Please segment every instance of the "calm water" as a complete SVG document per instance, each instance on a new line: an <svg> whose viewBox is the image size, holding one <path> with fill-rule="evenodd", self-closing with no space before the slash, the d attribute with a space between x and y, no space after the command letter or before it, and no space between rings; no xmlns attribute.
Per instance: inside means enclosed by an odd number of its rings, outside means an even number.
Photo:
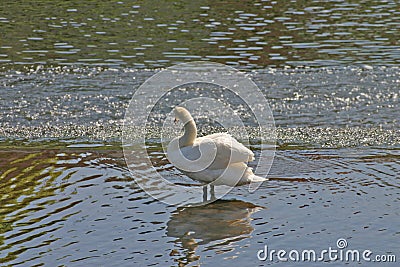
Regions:
<svg viewBox="0 0 400 267"><path fill-rule="evenodd" d="M151 1L90 1L37 1L34 6L24 1L3 1L0 9L0 266L260 266L276 264L277 260L258 261L257 252L266 245L271 249L300 250L337 248L336 240L346 238L349 249L370 250L376 255L395 255L400 261L400 161L399 98L400 72L398 43L400 22L399 3L392 1L363 1L359 3L340 1L244 1L221 4L213 2L165 2L162 7ZM237 187L221 200L206 206L185 209L166 205L150 197L137 186L126 165L120 143L124 113L135 90L160 68L195 59L216 61L241 68L255 81L269 101L277 128L277 150L268 181L251 195L245 187ZM153 128L148 145L149 156L158 172L177 182L188 184L193 182L171 166L162 151L158 127ZM345 262L321 263L288 262L285 266L304 266L341 265ZM252 139L250 147L258 157L265 147ZM136 174L152 180L149 168L138 167ZM213 128L202 128L202 134L211 132ZM398 266L392 262L376 266ZM236 99L220 97L226 102Z"/></svg>

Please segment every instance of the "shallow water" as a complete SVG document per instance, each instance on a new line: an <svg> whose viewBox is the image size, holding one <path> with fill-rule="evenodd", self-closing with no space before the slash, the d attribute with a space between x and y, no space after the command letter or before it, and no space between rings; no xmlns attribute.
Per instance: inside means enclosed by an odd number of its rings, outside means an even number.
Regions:
<svg viewBox="0 0 400 267"><path fill-rule="evenodd" d="M378 254L398 253L399 182L400 158L399 150L362 148L278 150L270 175L271 180L265 183L252 195L243 187L236 188L222 200L206 206L191 208L179 208L168 206L151 198L136 185L126 169L120 149L113 147L99 148L3 149L1 153L1 254L1 262L7 266L36 266L44 263L49 266L113 265L130 266L176 266L211 265L216 262L221 266L250 263L254 265L260 264L255 253L266 244L277 249L322 249L335 246L337 238L345 238L352 249L369 249ZM159 172L177 172L159 165Z"/></svg>
<svg viewBox="0 0 400 267"><path fill-rule="evenodd" d="M256 254L265 247L277 250L336 249L339 237L347 240L348 249L371 250L373 254L400 257L399 204L400 197L399 62L399 3L392 1L349 3L345 1L237 1L221 5L216 2L165 2L161 8L151 1L88 1L36 1L34 5L26 1L3 1L0 10L0 258L0 266L262 266L276 264L279 259L260 261ZM121 141L124 114L135 90L147 79L164 67L192 60L211 60L237 67L253 79L269 102L275 120L276 132L262 131L262 146L259 133L234 95L214 94L218 100L229 102L246 123L250 146L258 159L262 150L276 148L274 161L266 182L252 194L246 186L235 188L220 200L205 206L179 208L161 203L148 195L135 182L135 178L147 179L151 184L154 173L149 166L138 166L130 174L123 155ZM147 136L146 151L156 171L172 182L196 188L197 184L174 168L167 160L161 147L160 124L177 100L216 90L204 84L191 84L164 96L152 117L154 125L132 131L133 137ZM204 117L197 119L201 135L221 130ZM321 266L321 263L288 261L287 266ZM393 262L386 262L381 266L398 266ZM160 188L155 187L155 193L164 193ZM330 262L336 266L345 262Z"/></svg>

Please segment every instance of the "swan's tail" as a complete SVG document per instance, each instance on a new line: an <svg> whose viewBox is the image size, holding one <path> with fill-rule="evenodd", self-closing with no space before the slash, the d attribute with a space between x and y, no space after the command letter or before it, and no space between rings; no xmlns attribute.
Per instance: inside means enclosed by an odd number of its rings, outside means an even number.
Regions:
<svg viewBox="0 0 400 267"><path fill-rule="evenodd" d="M250 176L250 182L252 183L263 182L269 180L268 178L261 177L253 174L253 175Z"/></svg>

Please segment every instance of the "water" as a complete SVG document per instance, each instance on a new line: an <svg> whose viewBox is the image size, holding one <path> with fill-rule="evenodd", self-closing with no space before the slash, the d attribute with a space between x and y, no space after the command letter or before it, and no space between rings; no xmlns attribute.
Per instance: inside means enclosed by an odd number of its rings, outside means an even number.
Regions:
<svg viewBox="0 0 400 267"><path fill-rule="evenodd" d="M34 6L27 2L4 0L0 9L0 24L2 35L0 46L0 62L20 65L39 64L46 65L123 66L127 65L142 68L162 67L184 61L201 60L210 60L251 69L269 66L316 66L362 64L395 65L399 63L400 57L398 41L399 37L400 19L399 5L397 1L372 1L366 0L358 2L340 1L240 1L226 1L222 6L212 1L200 2L177 1L164 3L160 5L158 1L109 1L86 3L79 1L53 1L51 5L46 1L36 1Z"/></svg>
<svg viewBox="0 0 400 267"><path fill-rule="evenodd" d="M212 3L167 2L162 8L150 1L128 2L103 2L53 1L54 5L38 0L35 6L19 1L6 1L0 8L0 63L0 266L226 266L262 266L275 264L278 260L259 261L256 253L267 245L269 249L299 250L336 248L339 237L346 239L349 249L370 250L376 255L396 255L399 261L400 170L399 91L400 78L398 36L399 24L399 4L393 1L349 3L344 1L282 2L239 2L223 5ZM122 123L125 111L135 90L161 68L193 59L215 61L238 67L254 80L268 100L274 115L277 137L275 158L267 181L255 193L249 193L246 187L236 187L221 200L205 206L186 208L165 205L147 195L135 182L126 165L121 148ZM162 151L159 128L151 127L147 144L150 158L158 172L176 182L194 186L193 182L170 165ZM257 159L265 147L256 138L249 141ZM135 174L152 180L148 167L138 167ZM286 262L288 266L320 266L326 263ZM201 134L211 133L216 129L202 124ZM256 137L256 129L248 127L250 137ZM232 101L236 99L221 96L219 100ZM381 266L397 266L388 262Z"/></svg>
<svg viewBox="0 0 400 267"><path fill-rule="evenodd" d="M278 150L271 174L272 180L265 183L253 194L248 194L244 187L234 189L224 200L210 205L194 208L178 208L160 203L147 195L135 184L125 167L120 149L114 147L86 148L64 148L47 149L27 148L2 149L1 156L2 209L1 262L7 266L62 265L71 266L92 265L151 266L211 265L217 262L221 266L243 263L257 265L256 252L266 244L277 249L324 249L335 245L338 238L346 238L352 249L371 249L374 253L387 254L398 252L398 242L399 190L398 175L400 168L398 150L361 148ZM164 172L174 172L165 168Z"/></svg>

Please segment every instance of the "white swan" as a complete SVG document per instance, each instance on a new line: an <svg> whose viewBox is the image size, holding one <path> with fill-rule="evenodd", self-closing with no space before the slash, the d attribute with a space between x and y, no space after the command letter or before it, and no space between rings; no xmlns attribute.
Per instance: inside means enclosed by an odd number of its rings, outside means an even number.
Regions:
<svg viewBox="0 0 400 267"><path fill-rule="evenodd" d="M176 121L181 121L184 125L184 135L173 139L169 144L167 150L167 156L170 162L192 179L211 185L211 196L215 198L214 191L214 185L222 185L233 186L266 181L267 179L255 175L252 170L246 163L254 160L254 156L253 152L240 143L230 135L226 133L217 133L197 138L197 130L196 125L190 113L184 107L175 107L174 112ZM207 188L205 187L204 193L207 194Z"/></svg>

